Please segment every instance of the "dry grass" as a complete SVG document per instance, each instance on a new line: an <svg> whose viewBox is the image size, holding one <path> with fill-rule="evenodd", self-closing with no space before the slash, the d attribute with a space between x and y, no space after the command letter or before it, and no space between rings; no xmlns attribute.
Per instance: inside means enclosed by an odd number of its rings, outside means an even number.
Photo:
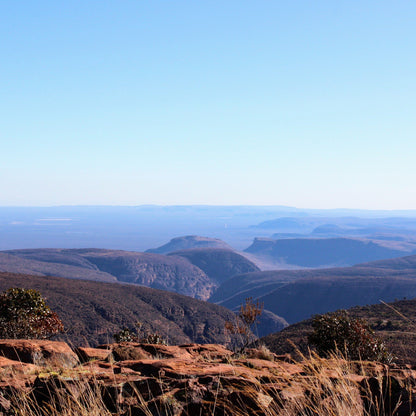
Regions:
<svg viewBox="0 0 416 416"><path fill-rule="evenodd" d="M166 391L155 401L153 397L146 403L138 390L132 385L129 391L129 397L124 402L115 400L111 409L103 398L103 385L97 380L88 382L78 379L63 380L59 377L49 377L47 385L48 394L41 406L42 397L36 392L21 393L12 395L10 411L6 415L33 416L130 416L134 415L147 416L158 415L163 416L192 415L226 415L247 416L251 415L282 416L395 416L403 397L392 399L389 395L375 394L375 391L391 391L391 386L385 386L386 375L380 370L378 374L365 374L365 363L350 362L341 356L333 356L329 359L323 359L313 355L298 363L303 369L302 373L289 375L283 371L277 375L282 379L278 384L270 383L246 383L233 390L233 386L223 384L221 379L215 391L210 392L214 400L202 401L199 409L192 408L192 412L185 413L186 401L180 403L171 391ZM227 395L221 394L221 389L228 389ZM409 409L409 413L402 413L410 416L415 414ZM371 383L365 382L365 376Z"/></svg>
<svg viewBox="0 0 416 416"><path fill-rule="evenodd" d="M42 406L40 406L35 396L31 393L16 393L12 396L11 403L10 414L21 416L112 416L113 414L108 410L103 401L98 388L92 388L87 384L79 383L76 387L71 389L69 384L64 389L60 388L55 390L54 400L50 403L46 403Z"/></svg>

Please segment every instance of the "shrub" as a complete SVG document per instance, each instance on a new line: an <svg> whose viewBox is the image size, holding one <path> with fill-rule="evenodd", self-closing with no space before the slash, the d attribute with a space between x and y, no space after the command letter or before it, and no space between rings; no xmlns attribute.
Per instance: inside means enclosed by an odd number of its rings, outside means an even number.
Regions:
<svg viewBox="0 0 416 416"><path fill-rule="evenodd" d="M308 338L309 343L315 346L318 354L325 357L338 350L351 360L373 360L383 362L392 362L392 357L388 352L384 344L374 333L367 322L363 319L351 318L346 311L339 311L337 312L314 316L312 326L314 331Z"/></svg>
<svg viewBox="0 0 416 416"><path fill-rule="evenodd" d="M136 324L136 331L128 328L124 328L117 333L112 336L117 343L122 342L139 342L145 344L159 344L168 345L167 341L161 335L157 333L145 333L143 330L143 323L139 321Z"/></svg>
<svg viewBox="0 0 416 416"><path fill-rule="evenodd" d="M127 328L123 328L123 329L113 335L114 340L118 343L123 342L138 342L138 336L131 330Z"/></svg>
<svg viewBox="0 0 416 416"><path fill-rule="evenodd" d="M63 325L57 314L51 311L45 300L38 291L32 289L12 288L0 294L0 338L6 338L19 339L23 338L32 339L46 339L63 330Z"/></svg>
<svg viewBox="0 0 416 416"><path fill-rule="evenodd" d="M168 345L167 340L163 338L160 334L156 333L150 333L145 337L141 339L140 340L141 343L146 344L153 344Z"/></svg>

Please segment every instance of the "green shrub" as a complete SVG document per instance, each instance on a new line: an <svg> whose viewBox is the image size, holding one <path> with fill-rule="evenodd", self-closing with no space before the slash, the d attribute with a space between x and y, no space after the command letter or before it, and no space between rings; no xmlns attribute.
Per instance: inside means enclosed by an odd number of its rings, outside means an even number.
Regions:
<svg viewBox="0 0 416 416"><path fill-rule="evenodd" d="M114 340L118 343L123 342L138 342L138 336L131 330L127 328L123 328L123 329L113 335Z"/></svg>
<svg viewBox="0 0 416 416"><path fill-rule="evenodd" d="M374 333L367 322L363 319L351 318L346 311L339 311L337 312L318 315L313 318L313 332L308 338L309 343L316 347L317 353L321 356L327 356L336 351L343 353L348 358L352 360L371 360L383 362L392 362L392 356L388 352L384 344Z"/></svg>
<svg viewBox="0 0 416 416"><path fill-rule="evenodd" d="M38 291L32 289L12 288L0 294L0 338L23 339L21 338L32 339L46 339L59 332L63 331L63 325L57 314L51 311L45 300Z"/></svg>
<svg viewBox="0 0 416 416"><path fill-rule="evenodd" d="M161 335L157 333L152 333L144 332L143 327L143 323L139 321L136 324L137 329L133 330L128 328L124 328L117 333L113 334L113 337L116 343L125 342L139 342L145 344L159 344L168 345L167 341Z"/></svg>

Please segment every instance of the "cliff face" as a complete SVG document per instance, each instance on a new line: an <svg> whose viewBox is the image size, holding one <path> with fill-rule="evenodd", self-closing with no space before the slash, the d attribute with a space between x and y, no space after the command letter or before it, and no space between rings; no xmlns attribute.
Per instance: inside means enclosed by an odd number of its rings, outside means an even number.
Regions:
<svg viewBox="0 0 416 416"><path fill-rule="evenodd" d="M154 288L167 290L206 300L218 285L214 282L200 269L182 257L170 257L159 254L144 253L115 250L93 249L29 249L25 250L13 250L5 252L0 252L0 271L38 275L54 276L75 279L80 279L111 282L123 282L132 283Z"/></svg>
<svg viewBox="0 0 416 416"><path fill-rule="evenodd" d="M116 277L118 281L138 284L154 288L168 290L201 299L206 300L214 290L216 286L206 274L202 270L180 257L173 257L156 254L146 253L140 253L117 251L112 252L107 251L83 254L83 257L96 266L101 271L112 275Z"/></svg>
<svg viewBox="0 0 416 416"><path fill-rule="evenodd" d="M219 284L227 280L233 276L245 273L261 271L255 264L241 255L231 250L216 248L199 248L194 249L177 251L170 253L170 256L177 256L185 258L194 265L205 272L205 274L215 282Z"/></svg>
<svg viewBox="0 0 416 416"><path fill-rule="evenodd" d="M0 383L0 411L4 414L14 414L28 405L40 414L47 409L57 411L52 414L97 414L104 416L127 414L141 415L166 414L177 416L206 415L243 415L274 416L286 414L316 414L322 416L335 414L336 409L342 409L345 414L357 416L387 414L388 409L397 407L395 414L399 416L410 415L413 405L411 398L415 391L416 372L407 368L390 368L379 363L359 362L347 362L341 359L328 360L312 358L294 364L288 356L276 356L263 349L249 349L243 354L234 354L222 346L193 344L174 346L128 343L102 345L98 348L70 348L67 344L53 341L3 340L0 344L0 369L2 376Z"/></svg>

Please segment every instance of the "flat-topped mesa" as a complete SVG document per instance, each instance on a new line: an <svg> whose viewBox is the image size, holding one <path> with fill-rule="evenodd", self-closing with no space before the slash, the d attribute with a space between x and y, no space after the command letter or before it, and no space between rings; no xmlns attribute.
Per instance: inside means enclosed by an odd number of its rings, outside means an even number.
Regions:
<svg viewBox="0 0 416 416"><path fill-rule="evenodd" d="M232 247L220 239L193 235L186 236L176 237L172 239L167 243L159 247L147 250L146 252L151 253L167 254L176 251L181 250L185 250L199 248L221 248L228 249L232 250Z"/></svg>

